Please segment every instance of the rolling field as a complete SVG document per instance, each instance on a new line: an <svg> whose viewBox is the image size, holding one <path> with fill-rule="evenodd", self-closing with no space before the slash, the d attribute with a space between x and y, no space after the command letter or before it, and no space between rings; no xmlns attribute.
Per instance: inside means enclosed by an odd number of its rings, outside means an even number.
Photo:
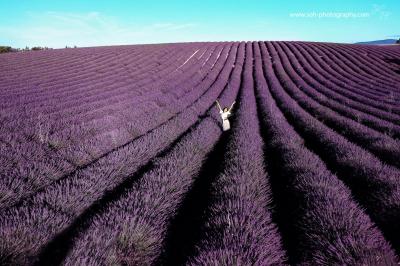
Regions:
<svg viewBox="0 0 400 266"><path fill-rule="evenodd" d="M66 49L6 54L0 56L0 265L287 265L397 265L400 254L400 46L378 46L296 42L216 42L208 43L165 44ZM221 119L215 104L217 98L224 107L236 101L229 131L222 132Z"/></svg>

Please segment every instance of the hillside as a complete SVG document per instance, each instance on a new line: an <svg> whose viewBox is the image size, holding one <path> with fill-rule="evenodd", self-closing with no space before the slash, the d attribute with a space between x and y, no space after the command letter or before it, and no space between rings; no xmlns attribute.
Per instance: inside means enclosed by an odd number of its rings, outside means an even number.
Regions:
<svg viewBox="0 0 400 266"><path fill-rule="evenodd" d="M67 265L180 265L265 265L276 264L333 265L394 265L400 260L400 46L396 47L297 42L216 42L119 46L50 50L0 55L0 265L50 265L63 263ZM236 101L230 120L231 130L222 132L221 118L215 105L217 98L224 107Z"/></svg>
<svg viewBox="0 0 400 266"><path fill-rule="evenodd" d="M358 42L355 44L362 44L379 45L389 45L396 44L397 39L384 39L382 40L378 40L362 42Z"/></svg>

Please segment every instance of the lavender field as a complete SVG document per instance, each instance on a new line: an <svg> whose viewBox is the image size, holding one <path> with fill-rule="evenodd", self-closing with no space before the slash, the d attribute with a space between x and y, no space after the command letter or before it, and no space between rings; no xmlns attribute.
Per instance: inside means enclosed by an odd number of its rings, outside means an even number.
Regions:
<svg viewBox="0 0 400 266"><path fill-rule="evenodd" d="M397 265L400 260L400 46L381 46L296 42L210 42L99 47L0 54L0 265ZM231 130L222 132L220 114L215 105L217 98L224 107L236 101L230 120Z"/></svg>

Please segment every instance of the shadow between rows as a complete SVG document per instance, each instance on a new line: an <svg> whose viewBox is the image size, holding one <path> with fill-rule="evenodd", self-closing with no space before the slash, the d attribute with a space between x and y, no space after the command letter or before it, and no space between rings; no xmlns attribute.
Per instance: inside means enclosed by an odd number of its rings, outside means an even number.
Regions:
<svg viewBox="0 0 400 266"><path fill-rule="evenodd" d="M160 257L157 264L164 265L184 265L188 258L196 254L195 246L201 238L205 219L207 216L207 208L212 200L211 195L212 183L217 177L223 167L223 161L221 164L221 159L224 155L228 141L228 137L227 133L223 133L214 148L209 154L191 188L182 202L175 217L171 220L166 237L163 244L164 248L163 252Z"/></svg>
<svg viewBox="0 0 400 266"><path fill-rule="evenodd" d="M204 227L208 214L208 208L212 202L212 184L225 167L224 155L231 140L231 135L235 127L237 116L233 115L230 119L230 123L234 126L229 131L223 132L221 136L207 157L200 170L200 171L193 184L182 201L176 214L169 223L168 230L163 242L163 250L156 263L158 265L185 265L189 259L197 254L196 246L204 235ZM240 73L241 79L240 91L242 89L243 71ZM238 101L235 109L239 110L240 101ZM231 81L233 70L228 77ZM224 91L228 88L226 84ZM214 120L219 124L222 122Z"/></svg>
<svg viewBox="0 0 400 266"><path fill-rule="evenodd" d="M400 74L400 59L396 58L385 58L384 61L394 66L395 69L392 69L392 71L397 72L395 73Z"/></svg>

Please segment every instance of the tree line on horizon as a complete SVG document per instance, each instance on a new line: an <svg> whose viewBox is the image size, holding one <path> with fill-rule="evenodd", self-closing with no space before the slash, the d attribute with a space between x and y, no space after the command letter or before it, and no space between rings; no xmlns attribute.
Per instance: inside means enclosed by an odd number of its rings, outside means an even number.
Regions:
<svg viewBox="0 0 400 266"><path fill-rule="evenodd" d="M17 52L32 51L49 50L53 49L53 48L37 46L30 48L27 46L24 48L14 48L10 46L0 46L0 54L2 53ZM400 38L394 43L399 44L400 44ZM71 48L73 47L65 46L66 49ZM76 44L73 48L77 48Z"/></svg>
<svg viewBox="0 0 400 266"><path fill-rule="evenodd" d="M46 50L50 50L54 48L37 46L31 47L31 48L27 46L24 48L14 48L10 46L0 46L0 54L2 53L17 52L34 51ZM71 48L73 47L65 46L66 50L67 48ZM73 48L77 48L76 44Z"/></svg>

